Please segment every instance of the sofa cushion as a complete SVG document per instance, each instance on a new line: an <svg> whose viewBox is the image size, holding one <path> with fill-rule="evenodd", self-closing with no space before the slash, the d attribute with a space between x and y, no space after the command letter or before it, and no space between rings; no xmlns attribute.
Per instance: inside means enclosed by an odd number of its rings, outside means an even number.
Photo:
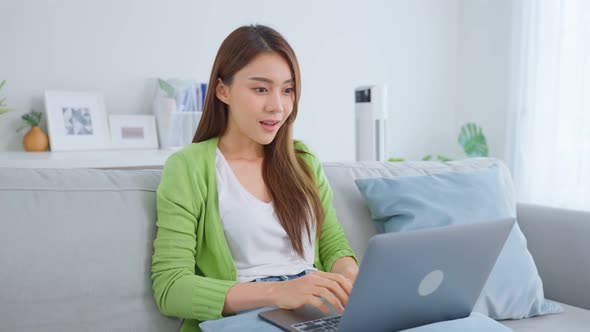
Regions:
<svg viewBox="0 0 590 332"><path fill-rule="evenodd" d="M450 331L457 332L471 332L475 331L482 332L509 332L513 330L482 314L474 312L470 316L465 318L446 321L425 325L410 329L404 330L402 332L446 332Z"/></svg>
<svg viewBox="0 0 590 332"><path fill-rule="evenodd" d="M2 287L0 299L0 329L7 331L178 331L180 320L162 316L156 307L151 287L150 268L153 240L155 236L155 193L160 177L160 171L112 171L85 169L60 170L0 169L1 232L0 237L0 283Z"/></svg>
<svg viewBox="0 0 590 332"><path fill-rule="evenodd" d="M246 311L234 316L227 317L217 320L213 320L204 322L199 325L203 332L222 332L245 331L268 332L281 332L281 329L259 318L258 313L269 310L276 309L276 307L265 307L257 309ZM495 321L484 315L477 313L473 313L469 317L430 324L404 330L402 332L445 332L449 331L458 332L470 332L474 331L483 332L509 332L511 329Z"/></svg>
<svg viewBox="0 0 590 332"><path fill-rule="evenodd" d="M370 238L377 233L377 229L371 221L371 216L366 203L354 182L355 179L378 177L399 177L419 175L435 174L452 171L461 171L485 168L498 163L494 158L471 158L467 159L447 162L429 161L415 161L384 163L378 162L331 162L323 163L323 167L333 192L333 203L339 220L346 234L350 244L361 261ZM514 190L509 171L501 162L499 166L502 172L502 177L508 189L510 195L514 196Z"/></svg>
<svg viewBox="0 0 590 332"><path fill-rule="evenodd" d="M515 204L504 183L500 167L496 164L484 169L460 172L449 172L424 176L416 176L397 178L383 178L357 179L356 183L367 202L373 219L383 231L407 231L458 224L468 224L515 217ZM542 283L532 257L528 251L524 237L517 223L512 230L474 309L495 319L515 319L560 312L560 306L545 301Z"/></svg>
<svg viewBox="0 0 590 332"><path fill-rule="evenodd" d="M549 315L539 316L531 318L518 320L505 320L500 322L516 332L554 332L558 331L577 332L587 332L590 328L590 310L583 309L578 307L567 305L568 304L559 303L565 312L555 315Z"/></svg>

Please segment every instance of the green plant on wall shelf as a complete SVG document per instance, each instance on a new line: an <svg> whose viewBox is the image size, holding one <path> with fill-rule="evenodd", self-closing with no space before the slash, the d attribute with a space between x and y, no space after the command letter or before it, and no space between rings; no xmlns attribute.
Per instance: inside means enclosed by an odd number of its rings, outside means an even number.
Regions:
<svg viewBox="0 0 590 332"><path fill-rule="evenodd" d="M435 158L439 161L451 161L452 159L441 155L437 155L437 158ZM421 159L424 161L429 161L433 160L433 156L432 155L428 155L424 157Z"/></svg>
<svg viewBox="0 0 590 332"><path fill-rule="evenodd" d="M6 97L1 97L0 95L0 115L7 113L14 110L15 109L9 108L8 108L6 104L5 105ZM4 81L0 82L0 92L4 86L6 82L6 80L2 80Z"/></svg>
<svg viewBox="0 0 590 332"><path fill-rule="evenodd" d="M461 127L457 142L462 148L465 153L468 157L488 157L488 148L485 136L481 127L479 127L474 123L468 123ZM437 155L436 160L445 162L446 161L451 161L452 159L441 155ZM388 162L399 162L404 161L404 158L389 158ZM433 156L429 154L421 159L427 161L433 160Z"/></svg>
<svg viewBox="0 0 590 332"><path fill-rule="evenodd" d="M469 157L488 157L488 148L487 144L486 139L481 128L474 123L468 123L462 127L458 138L458 142L462 147L465 153Z"/></svg>
<svg viewBox="0 0 590 332"><path fill-rule="evenodd" d="M22 126L16 131L20 131L26 128L38 127L41 121L42 115L42 113L34 110L29 111L31 112L25 114L21 116L22 120L26 123Z"/></svg>
<svg viewBox="0 0 590 332"><path fill-rule="evenodd" d="M397 158L391 157L393 158L389 158L388 161L389 162L402 162L405 160L402 158Z"/></svg>
<svg viewBox="0 0 590 332"><path fill-rule="evenodd" d="M29 111L31 112L25 114L21 117L25 124L20 128L16 131L19 131L25 128L30 128L28 132L24 135L23 140L23 146L26 151L46 151L49 146L49 142L48 137L39 126L42 117L42 113L34 110Z"/></svg>

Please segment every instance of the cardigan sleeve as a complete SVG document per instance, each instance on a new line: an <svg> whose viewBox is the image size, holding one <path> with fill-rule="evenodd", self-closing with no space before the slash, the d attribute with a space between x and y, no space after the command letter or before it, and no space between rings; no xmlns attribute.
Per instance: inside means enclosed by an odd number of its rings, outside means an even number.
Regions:
<svg viewBox="0 0 590 332"><path fill-rule="evenodd" d="M198 320L202 321L221 318L227 292L236 282L199 276L195 274L196 234L197 224L204 214L201 207L204 198L202 193L205 189L194 187L189 171L187 162L182 154L175 153L166 162L157 192L157 230L151 267L152 273L151 277L155 300L161 313L165 315Z"/></svg>
<svg viewBox="0 0 590 332"><path fill-rule="evenodd" d="M319 258L322 266L317 268L330 272L333 264L336 260L342 257L352 257L358 264L358 260L350 246L340 223L336 215L336 212L333 206L333 193L319 160L303 143L297 142L295 145L296 149L305 153L305 158L315 177L321 202L323 206L325 218L319 241Z"/></svg>

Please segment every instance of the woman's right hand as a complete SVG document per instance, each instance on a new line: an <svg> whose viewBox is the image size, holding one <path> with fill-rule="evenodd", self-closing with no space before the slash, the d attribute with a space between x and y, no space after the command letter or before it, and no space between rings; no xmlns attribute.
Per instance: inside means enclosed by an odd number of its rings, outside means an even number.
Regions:
<svg viewBox="0 0 590 332"><path fill-rule="evenodd" d="M307 305L311 305L326 313L330 313L330 309L322 299L333 306L339 313L343 312L348 300L352 287L352 283L341 274L317 271L292 280L273 283L273 290L274 304L280 308L289 309L295 309Z"/></svg>

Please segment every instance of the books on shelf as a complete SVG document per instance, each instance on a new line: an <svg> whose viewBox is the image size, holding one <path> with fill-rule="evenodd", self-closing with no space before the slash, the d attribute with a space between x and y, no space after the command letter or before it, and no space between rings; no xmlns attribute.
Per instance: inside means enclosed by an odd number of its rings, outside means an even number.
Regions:
<svg viewBox="0 0 590 332"><path fill-rule="evenodd" d="M159 141L162 148L179 147L184 146L191 143L201 117L207 88L208 84L190 80L171 79L167 80L159 79L154 100L154 111L157 121Z"/></svg>

